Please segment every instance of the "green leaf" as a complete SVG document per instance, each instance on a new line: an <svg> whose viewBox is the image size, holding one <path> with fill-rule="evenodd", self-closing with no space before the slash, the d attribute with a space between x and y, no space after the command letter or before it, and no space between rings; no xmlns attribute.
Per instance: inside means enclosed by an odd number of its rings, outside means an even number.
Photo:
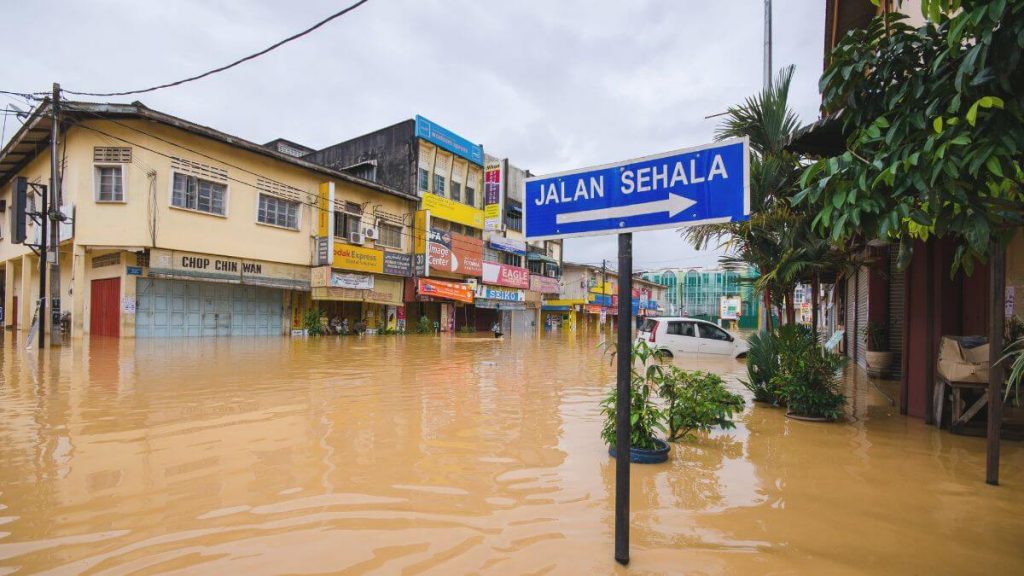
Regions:
<svg viewBox="0 0 1024 576"><path fill-rule="evenodd" d="M941 134L943 131L943 119L940 115L933 120L933 128L935 132Z"/></svg>
<svg viewBox="0 0 1024 576"><path fill-rule="evenodd" d="M999 162L996 156L990 156L985 164L989 171L993 174L1000 178L1004 178L1004 174L1001 167Z"/></svg>

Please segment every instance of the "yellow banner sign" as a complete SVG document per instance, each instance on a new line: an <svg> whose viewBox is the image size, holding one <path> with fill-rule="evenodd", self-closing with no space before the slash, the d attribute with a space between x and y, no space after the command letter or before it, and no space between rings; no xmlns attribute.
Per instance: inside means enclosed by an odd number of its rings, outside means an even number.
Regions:
<svg viewBox="0 0 1024 576"><path fill-rule="evenodd" d="M429 226L428 213L424 210L415 211L414 218L414 254L426 254L427 250L427 239Z"/></svg>
<svg viewBox="0 0 1024 576"><path fill-rule="evenodd" d="M356 246L348 244L336 243L334 247L332 266L335 268L375 273L383 273L384 259L384 251Z"/></svg>
<svg viewBox="0 0 1024 576"><path fill-rule="evenodd" d="M478 209L432 193L424 193L422 197L422 209L431 211L431 216L482 230L484 226L484 212Z"/></svg>
<svg viewBox="0 0 1024 576"><path fill-rule="evenodd" d="M317 235L323 238L330 237L330 232L329 228L330 224L331 209L331 191L332 183L325 182L319 185L319 193L317 205L318 219L318 230Z"/></svg>

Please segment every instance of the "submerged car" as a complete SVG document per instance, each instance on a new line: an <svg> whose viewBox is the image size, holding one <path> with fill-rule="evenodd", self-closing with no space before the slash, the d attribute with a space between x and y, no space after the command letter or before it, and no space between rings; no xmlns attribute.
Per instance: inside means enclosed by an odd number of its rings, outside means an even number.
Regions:
<svg viewBox="0 0 1024 576"><path fill-rule="evenodd" d="M697 353L727 355L736 358L745 356L749 348L747 341L742 338L732 335L713 323L698 319L683 317L652 317L646 319L638 331L637 341L646 342L649 346L669 355L684 353Z"/></svg>

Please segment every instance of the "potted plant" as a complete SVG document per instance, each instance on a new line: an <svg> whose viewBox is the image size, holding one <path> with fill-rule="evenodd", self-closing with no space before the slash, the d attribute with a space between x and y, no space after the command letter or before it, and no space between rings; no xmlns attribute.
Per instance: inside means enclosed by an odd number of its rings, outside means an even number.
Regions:
<svg viewBox="0 0 1024 576"><path fill-rule="evenodd" d="M844 364L845 359L824 349L807 327L799 325L786 325L779 330L780 367L772 379L772 385L777 388L788 409L787 417L801 420L818 421L835 421L842 417L846 399L841 390L838 372Z"/></svg>
<svg viewBox="0 0 1024 576"><path fill-rule="evenodd" d="M656 436L657 431L665 432L664 415L654 402L652 397L664 375L664 368L658 361L656 350L650 347L644 342L636 342L631 350L634 364L631 370L630 395L631 416L630 439L630 461L636 463L657 463L666 461L670 449L668 444ZM605 419L601 434L602 438L609 447L609 454L614 457L616 450L616 404L617 392L614 386L600 405Z"/></svg>
<svg viewBox="0 0 1024 576"><path fill-rule="evenodd" d="M667 404L665 411L668 424L668 440L672 442L692 438L695 431L706 432L715 426L727 429L736 427L732 421L735 412L743 410L744 402L743 397L728 390L720 376L705 371L686 371L670 365L664 370L658 391L659 395Z"/></svg>
<svg viewBox="0 0 1024 576"><path fill-rule="evenodd" d="M772 379L778 369L779 363L778 342L776 334L764 331L752 335L748 340L749 346L746 363L747 371L747 379L739 381L754 394L754 402L762 402L776 407L781 405L782 400L778 389L773 386Z"/></svg>
<svg viewBox="0 0 1024 576"><path fill-rule="evenodd" d="M885 324L870 320L863 330L867 344L866 360L868 376L879 377L887 373L891 366L893 357L892 352L888 350L887 328Z"/></svg>

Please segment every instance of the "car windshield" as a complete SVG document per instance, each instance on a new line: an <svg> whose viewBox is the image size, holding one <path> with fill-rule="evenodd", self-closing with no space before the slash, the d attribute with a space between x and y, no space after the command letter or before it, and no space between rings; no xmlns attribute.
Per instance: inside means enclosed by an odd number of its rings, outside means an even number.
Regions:
<svg viewBox="0 0 1024 576"><path fill-rule="evenodd" d="M645 319L642 325L639 329L639 331L646 332L652 332L657 325L657 321L650 319Z"/></svg>

